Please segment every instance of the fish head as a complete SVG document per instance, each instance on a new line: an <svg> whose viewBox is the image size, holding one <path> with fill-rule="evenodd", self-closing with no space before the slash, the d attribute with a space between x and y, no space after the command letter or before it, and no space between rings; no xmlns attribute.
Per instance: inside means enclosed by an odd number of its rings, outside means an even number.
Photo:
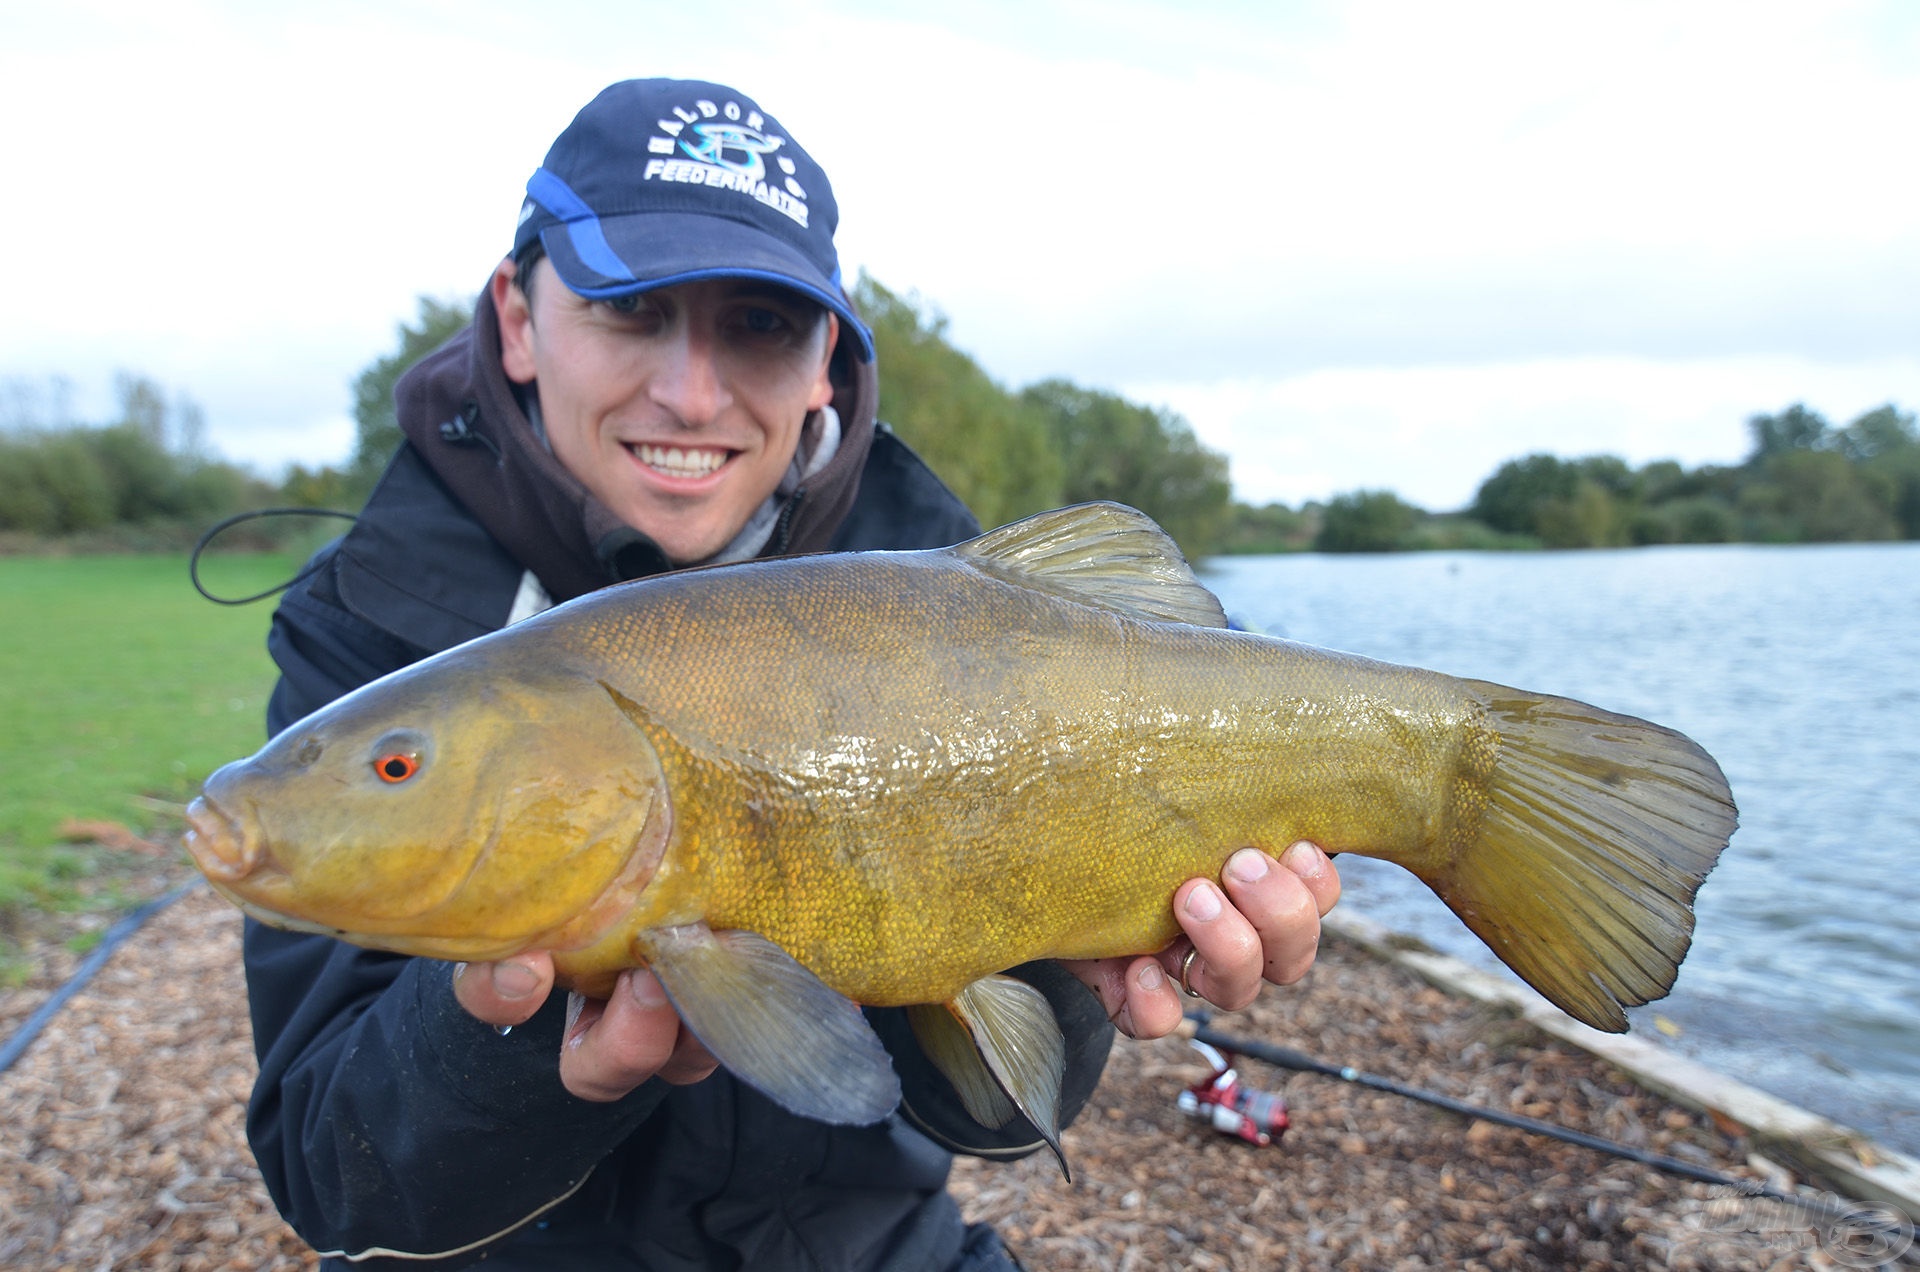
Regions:
<svg viewBox="0 0 1920 1272"><path fill-rule="evenodd" d="M531 948L561 948L592 936L577 929L609 905L608 894L643 888L664 852L670 818L664 776L649 741L594 676L558 665L504 668L497 658L465 657L457 650L370 684L286 729L256 754L215 771L190 807L186 846L214 886L252 916L277 926L320 932L371 947L442 958L492 959Z"/></svg>

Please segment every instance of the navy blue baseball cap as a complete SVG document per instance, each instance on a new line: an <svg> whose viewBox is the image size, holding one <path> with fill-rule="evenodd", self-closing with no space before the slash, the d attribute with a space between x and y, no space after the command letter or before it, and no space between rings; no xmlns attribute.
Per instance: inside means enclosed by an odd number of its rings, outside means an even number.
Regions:
<svg viewBox="0 0 1920 1272"><path fill-rule="evenodd" d="M558 137L527 185L512 254L521 260L536 238L569 289L591 299L605 299L717 276L760 279L788 287L835 312L860 359L873 360L872 336L854 312L843 288L834 241L839 212L826 174L773 118L742 94L718 84L647 78L612 84L587 105Z"/></svg>

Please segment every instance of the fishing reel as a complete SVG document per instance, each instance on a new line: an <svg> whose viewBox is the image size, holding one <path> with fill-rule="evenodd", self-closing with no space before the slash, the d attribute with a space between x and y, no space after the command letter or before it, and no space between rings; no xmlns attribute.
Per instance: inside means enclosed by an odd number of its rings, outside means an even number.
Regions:
<svg viewBox="0 0 1920 1272"><path fill-rule="evenodd" d="M1216 1131L1258 1146L1268 1146L1281 1137L1290 1124L1286 1100L1277 1093L1260 1090L1244 1084L1232 1062L1234 1057L1204 1042L1190 1038L1190 1044L1205 1057L1215 1072L1179 1092L1176 1103L1181 1111L1210 1124Z"/></svg>

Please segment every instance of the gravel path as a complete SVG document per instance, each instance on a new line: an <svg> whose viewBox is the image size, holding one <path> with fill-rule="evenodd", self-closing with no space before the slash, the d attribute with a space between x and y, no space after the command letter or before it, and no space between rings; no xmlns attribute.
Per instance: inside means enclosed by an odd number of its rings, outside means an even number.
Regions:
<svg viewBox="0 0 1920 1272"><path fill-rule="evenodd" d="M1242 1064L1252 1084L1287 1095L1294 1126L1273 1148L1245 1146L1177 1112L1177 1091L1206 1072L1192 1049L1176 1040L1120 1045L1095 1103L1065 1138L1076 1176L1068 1185L1049 1156L1008 1166L962 1161L954 1185L969 1215L994 1221L1031 1270L1352 1268L1383 1269L1836 1268L1809 1232L1751 1204L1623 1161L1319 1077ZM314 1259L273 1213L245 1144L241 1120L253 1069L239 964L239 915L201 889L159 917L111 960L0 1082L0 1268L288 1269L314 1267ZM1511 1020L1452 999L1356 949L1330 940L1309 980L1216 1023L1217 1028L1757 1179L1766 1166L1707 1119L1662 1103L1601 1064ZM38 1005L75 960L52 940L40 976L0 998L0 1036Z"/></svg>

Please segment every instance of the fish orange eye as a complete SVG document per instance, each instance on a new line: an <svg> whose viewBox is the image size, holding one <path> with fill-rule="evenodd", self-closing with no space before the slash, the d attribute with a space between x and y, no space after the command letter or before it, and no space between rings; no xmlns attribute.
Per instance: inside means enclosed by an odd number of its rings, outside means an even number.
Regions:
<svg viewBox="0 0 1920 1272"><path fill-rule="evenodd" d="M374 766L376 772L383 781L392 784L403 782L413 776L419 769L419 761L414 755L403 753L394 753L382 757L375 761Z"/></svg>

